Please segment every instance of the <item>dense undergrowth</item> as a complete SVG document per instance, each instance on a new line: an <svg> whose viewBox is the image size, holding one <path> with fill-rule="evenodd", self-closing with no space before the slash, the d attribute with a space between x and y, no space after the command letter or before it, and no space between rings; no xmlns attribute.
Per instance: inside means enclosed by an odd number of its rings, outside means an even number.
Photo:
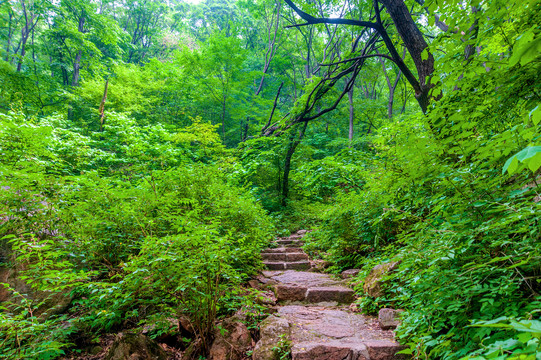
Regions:
<svg viewBox="0 0 541 360"><path fill-rule="evenodd" d="M217 166L207 153L222 154L214 148L220 144L212 126L197 121L191 128L172 133L159 127L143 128L138 134L128 130L132 125L129 118L120 114L111 114L109 131L84 135L80 131L64 128L58 116L28 125L17 112L2 116L0 135L3 142L18 145L4 149L2 156L2 232L3 264L15 266L19 276L44 294L39 304L20 293L2 305L0 316L0 334L3 358L53 359L75 344L91 343L95 334L121 328L132 328L152 324L159 331L170 331L171 324L165 320L187 315L205 348L216 319L239 308L251 298L238 297L239 285L260 268L259 252L270 240L272 225L270 218L245 189L234 184L227 174L227 162ZM42 313L50 307L50 300L69 296L71 305L67 313L44 318ZM200 126L196 135L193 126ZM155 326L161 322L165 329Z"/></svg>

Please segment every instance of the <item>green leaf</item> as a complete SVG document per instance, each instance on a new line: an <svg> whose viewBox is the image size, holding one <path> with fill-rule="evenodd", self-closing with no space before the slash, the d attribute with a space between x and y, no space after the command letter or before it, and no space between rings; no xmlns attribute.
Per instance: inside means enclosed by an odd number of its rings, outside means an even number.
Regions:
<svg viewBox="0 0 541 360"><path fill-rule="evenodd" d="M534 174L541 166L541 152L536 153L533 157L529 159L528 163L528 167Z"/></svg>
<svg viewBox="0 0 541 360"><path fill-rule="evenodd" d="M533 172L537 171L541 166L541 146L531 146L524 149L507 160L503 167L502 174L508 171L511 175L517 170L519 161L524 164Z"/></svg>
<svg viewBox="0 0 541 360"><path fill-rule="evenodd" d="M529 114L529 116L535 126L536 125L541 121L541 108L538 107L540 106L536 106Z"/></svg>
<svg viewBox="0 0 541 360"><path fill-rule="evenodd" d="M510 59L509 65L512 66L516 65L519 61L522 66L530 62L536 58L540 54L537 50L538 46L541 46L541 38L534 39L534 27L532 27L518 38L513 48L513 53Z"/></svg>
<svg viewBox="0 0 541 360"><path fill-rule="evenodd" d="M515 155L507 160L503 167L502 174L503 174L507 171L510 173L508 174L513 174L516 170L518 166L518 160Z"/></svg>
<svg viewBox="0 0 541 360"><path fill-rule="evenodd" d="M421 58L423 61L428 60L429 56L429 49L428 47L424 49L421 54Z"/></svg>

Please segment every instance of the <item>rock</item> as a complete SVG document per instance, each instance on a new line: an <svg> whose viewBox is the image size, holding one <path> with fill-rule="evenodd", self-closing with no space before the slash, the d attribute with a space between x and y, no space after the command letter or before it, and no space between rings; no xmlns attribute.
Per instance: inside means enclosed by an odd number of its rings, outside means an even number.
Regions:
<svg viewBox="0 0 541 360"><path fill-rule="evenodd" d="M354 290L344 287L315 287L313 288L309 288L306 294L306 301L312 303L327 302L331 302L335 301L339 303L351 303L354 299Z"/></svg>
<svg viewBox="0 0 541 360"><path fill-rule="evenodd" d="M294 305L283 306L278 309L278 315L289 322L292 346L291 351L293 360L306 360L310 359L325 360L340 360L344 359L353 360L396 360L394 353L402 348L392 340L393 336L391 332L380 330L374 327L374 319L361 314L354 314L348 311L335 309L327 309L319 307L309 307ZM260 358L266 360L271 358Z"/></svg>
<svg viewBox="0 0 541 360"><path fill-rule="evenodd" d="M102 352L103 350L103 348L101 346L97 345L95 346L93 346L89 351L90 354L92 355L96 355Z"/></svg>
<svg viewBox="0 0 541 360"><path fill-rule="evenodd" d="M378 321L381 328L385 330L391 329L395 329L401 322L400 317L400 313L404 312L404 310L397 310L390 308L384 308L379 310L378 317Z"/></svg>
<svg viewBox="0 0 541 360"><path fill-rule="evenodd" d="M272 360L277 359L273 350L272 350L280 340L281 338L290 339L290 324L287 319L271 315L264 320L260 325L260 332L261 338L257 343L253 351L252 356L252 360Z"/></svg>
<svg viewBox="0 0 541 360"><path fill-rule="evenodd" d="M286 264L283 262L265 261L263 261L263 264L270 270L285 270Z"/></svg>
<svg viewBox="0 0 541 360"><path fill-rule="evenodd" d="M71 289L67 288L62 291L54 293L49 291L41 291L33 288L25 281L20 278L20 274L26 269L21 265L17 265L13 268L5 267L0 267L0 283L7 283L11 288L36 304L40 304L38 308L34 309L33 315L39 317L46 317L63 313L69 306L72 300ZM12 292L3 286L0 286L0 302L11 301L17 303L21 301L21 297L12 297Z"/></svg>
<svg viewBox="0 0 541 360"><path fill-rule="evenodd" d="M291 262L298 261L305 261L309 260L309 258L307 254L303 252L294 253L292 252L290 253L285 253L285 261Z"/></svg>
<svg viewBox="0 0 541 360"><path fill-rule="evenodd" d="M271 306L276 305L277 300L273 293L269 291L270 292L263 292L259 293L256 297L255 302L261 305L266 305Z"/></svg>
<svg viewBox="0 0 541 360"><path fill-rule="evenodd" d="M307 288L302 286L294 285L276 285L275 289L277 301L301 301L305 299Z"/></svg>
<svg viewBox="0 0 541 360"><path fill-rule="evenodd" d="M330 264L328 261L320 259L316 259L311 261L311 270L309 271L317 272L321 272L331 265Z"/></svg>
<svg viewBox="0 0 541 360"><path fill-rule="evenodd" d="M297 233L299 235L305 235L308 231L303 229L302 230L298 230Z"/></svg>
<svg viewBox="0 0 541 360"><path fill-rule="evenodd" d="M141 334L120 333L113 343L104 360L164 360L168 359L168 355L156 342Z"/></svg>
<svg viewBox="0 0 541 360"><path fill-rule="evenodd" d="M341 273L341 277L342 279L346 279L354 277L360 273L362 271L359 269L350 269L346 270Z"/></svg>
<svg viewBox="0 0 541 360"><path fill-rule="evenodd" d="M179 328L181 332L181 333L188 334L194 334L194 331L193 326L191 321L187 316L183 315L181 315L178 320L179 322Z"/></svg>
<svg viewBox="0 0 541 360"><path fill-rule="evenodd" d="M265 252L261 254L263 260L272 261L278 261L285 262L286 260L286 253L284 252Z"/></svg>
<svg viewBox="0 0 541 360"><path fill-rule="evenodd" d="M238 317L234 316L225 320L215 329L214 338L209 354L209 359L218 360L237 360L244 359L248 350L249 350L252 345L252 338L250 333L245 324L239 321Z"/></svg>
<svg viewBox="0 0 541 360"><path fill-rule="evenodd" d="M144 335L151 338L160 343L175 343L178 339L179 332L184 336L190 336L192 331L185 331L181 324L179 319L168 317L166 318L162 318L146 324L143 328L141 332ZM188 318L184 318L185 320Z"/></svg>
<svg viewBox="0 0 541 360"><path fill-rule="evenodd" d="M249 286L254 289L260 289L260 282L258 280L252 279L253 280L249 280L248 283Z"/></svg>
<svg viewBox="0 0 541 360"><path fill-rule="evenodd" d="M349 346L338 343L319 343L302 343L294 345L291 350L292 360L311 360L315 359L322 360L342 360L346 359L350 360L368 360L368 352L366 346L363 344Z"/></svg>
<svg viewBox="0 0 541 360"><path fill-rule="evenodd" d="M376 266L371 270L369 274L365 279L363 289L366 294L370 296L375 298L380 297L384 295L381 286L383 282L383 278L390 272L397 268L400 262L391 262L389 263L381 264Z"/></svg>
<svg viewBox="0 0 541 360"><path fill-rule="evenodd" d="M403 359L408 358L404 355L397 355L396 353L406 348L393 340L369 340L364 342L368 349L369 359L372 360L388 360Z"/></svg>
<svg viewBox="0 0 541 360"><path fill-rule="evenodd" d="M285 265L285 269L290 270L308 270L311 268L311 264L310 261L306 260L302 261L296 261L286 262Z"/></svg>

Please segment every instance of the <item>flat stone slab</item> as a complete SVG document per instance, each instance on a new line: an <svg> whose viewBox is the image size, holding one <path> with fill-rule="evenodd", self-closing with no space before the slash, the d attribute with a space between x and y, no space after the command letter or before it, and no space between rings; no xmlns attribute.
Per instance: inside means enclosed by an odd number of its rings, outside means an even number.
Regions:
<svg viewBox="0 0 541 360"><path fill-rule="evenodd" d="M302 301L305 299L306 295L308 289L306 287L291 285L275 285L275 294L278 301Z"/></svg>
<svg viewBox="0 0 541 360"><path fill-rule="evenodd" d="M303 286L308 287L319 287L332 286L345 287L342 281L333 279L327 274L299 271L263 271L262 274L266 277L271 279L278 283Z"/></svg>
<svg viewBox="0 0 541 360"><path fill-rule="evenodd" d="M263 260L274 261L286 261L286 253L284 252L270 252L266 253L261 253L261 256Z"/></svg>
<svg viewBox="0 0 541 360"><path fill-rule="evenodd" d="M311 265L310 261L306 260L301 260L303 261L290 261L285 263L285 269L290 270L309 270L311 266Z"/></svg>
<svg viewBox="0 0 541 360"><path fill-rule="evenodd" d="M303 252L288 252L290 253L286 253L286 261L309 261L309 258L307 254Z"/></svg>
<svg viewBox="0 0 541 360"><path fill-rule="evenodd" d="M361 271L361 269L350 269L346 270L341 273L341 277L342 279L346 279L354 277L358 275Z"/></svg>
<svg viewBox="0 0 541 360"><path fill-rule="evenodd" d="M317 273L309 272L285 270L286 271L263 271L263 277L267 279L266 283L275 284L275 292L278 301L304 301L310 303L351 303L355 298L355 294L353 290L346 286L341 281L332 279L329 275ZM286 263L286 267L292 263Z"/></svg>
<svg viewBox="0 0 541 360"><path fill-rule="evenodd" d="M261 253L263 260L276 261L292 262L293 261L309 260L309 258L307 254L303 252L282 252L278 253L274 252L270 252L268 253Z"/></svg>
<svg viewBox="0 0 541 360"><path fill-rule="evenodd" d="M275 241L275 243L280 246L291 247L299 247L303 245L304 244L302 241L296 240L279 240Z"/></svg>
<svg viewBox="0 0 541 360"><path fill-rule="evenodd" d="M339 303L352 303L355 299L355 294L352 289L341 286L332 286L330 287L321 287L309 288L306 293L306 297L305 300L312 303L326 302L335 301Z"/></svg>
<svg viewBox="0 0 541 360"><path fill-rule="evenodd" d="M277 248L269 248L263 251L263 253L283 253L296 252L296 253L304 251L300 248L290 247L279 247Z"/></svg>
<svg viewBox="0 0 541 360"><path fill-rule="evenodd" d="M306 260L302 260L304 261L293 261L289 262L277 261L263 261L263 264L270 270L306 270L310 269L311 266L310 261Z"/></svg>
<svg viewBox="0 0 541 360"><path fill-rule="evenodd" d="M401 358L394 354L403 348L393 340L393 332L381 330L375 318L350 312L342 309L331 309L320 307L311 307L291 305L280 307L275 315L281 319L286 319L290 325L290 339L292 343L292 360L299 360L318 359L329 360L355 359L360 360L391 360Z"/></svg>
<svg viewBox="0 0 541 360"><path fill-rule="evenodd" d="M263 264L270 270L285 270L285 262L264 261L263 261Z"/></svg>
<svg viewBox="0 0 541 360"><path fill-rule="evenodd" d="M311 360L315 359L328 360L341 360L345 359L358 360L367 360L368 350L364 344L342 344L338 342L320 343L316 342L314 343L309 342L292 345L291 351L292 359L297 360Z"/></svg>

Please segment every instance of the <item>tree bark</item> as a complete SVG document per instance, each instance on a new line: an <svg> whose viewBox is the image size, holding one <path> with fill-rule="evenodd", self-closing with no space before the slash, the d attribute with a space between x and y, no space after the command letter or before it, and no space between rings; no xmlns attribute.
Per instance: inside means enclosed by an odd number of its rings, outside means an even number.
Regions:
<svg viewBox="0 0 541 360"><path fill-rule="evenodd" d="M381 19L378 0L374 0L374 9L376 18L376 22L337 18L317 18L300 10L291 0L284 1L302 18L307 22L303 24L296 24L289 27L298 27L311 24L337 24L357 26L373 29L380 35L388 50L392 59L398 67L415 91L415 96L423 112L427 111L430 100L430 91L432 87L429 80L434 70L434 59L422 34L410 14L404 0L380 0L390 16L398 32L410 54L417 70L417 76L415 76L402 59L398 53Z"/></svg>
<svg viewBox="0 0 541 360"><path fill-rule="evenodd" d="M429 83L430 77L434 71L434 58L432 54L428 49L428 45L421 32L415 23L406 5L403 0L380 0L389 14L413 61L417 69L419 88L415 88L415 96L423 112L426 112L430 101L429 94L430 90L433 86Z"/></svg>
<svg viewBox="0 0 541 360"><path fill-rule="evenodd" d="M301 142L304 136L307 126L308 122L305 122L302 126L301 132L300 130L299 134L299 138L295 140L294 139L290 139L288 150L286 154L284 166L284 174L282 179L281 204L284 208L287 204L287 200L289 195L289 176L291 168L291 161L296 149Z"/></svg>
<svg viewBox="0 0 541 360"><path fill-rule="evenodd" d="M351 143L353 139L354 127L353 129L354 121L354 109L353 96L354 86L351 86L351 88L348 92L349 108L349 132L348 137L350 144L351 147Z"/></svg>
<svg viewBox="0 0 541 360"><path fill-rule="evenodd" d="M105 108L105 103L107 98L108 86L108 79L107 79L105 84L103 97L102 98L99 109L100 117L100 132L104 131L103 130L104 125L105 121L105 116L104 112Z"/></svg>
<svg viewBox="0 0 541 360"><path fill-rule="evenodd" d="M82 56L82 50L79 50L74 61L73 68L73 73L71 85L75 87L79 85L80 75L80 64ZM85 16L84 11L83 11L80 18L79 17L78 27L78 31L82 33L84 32Z"/></svg>

